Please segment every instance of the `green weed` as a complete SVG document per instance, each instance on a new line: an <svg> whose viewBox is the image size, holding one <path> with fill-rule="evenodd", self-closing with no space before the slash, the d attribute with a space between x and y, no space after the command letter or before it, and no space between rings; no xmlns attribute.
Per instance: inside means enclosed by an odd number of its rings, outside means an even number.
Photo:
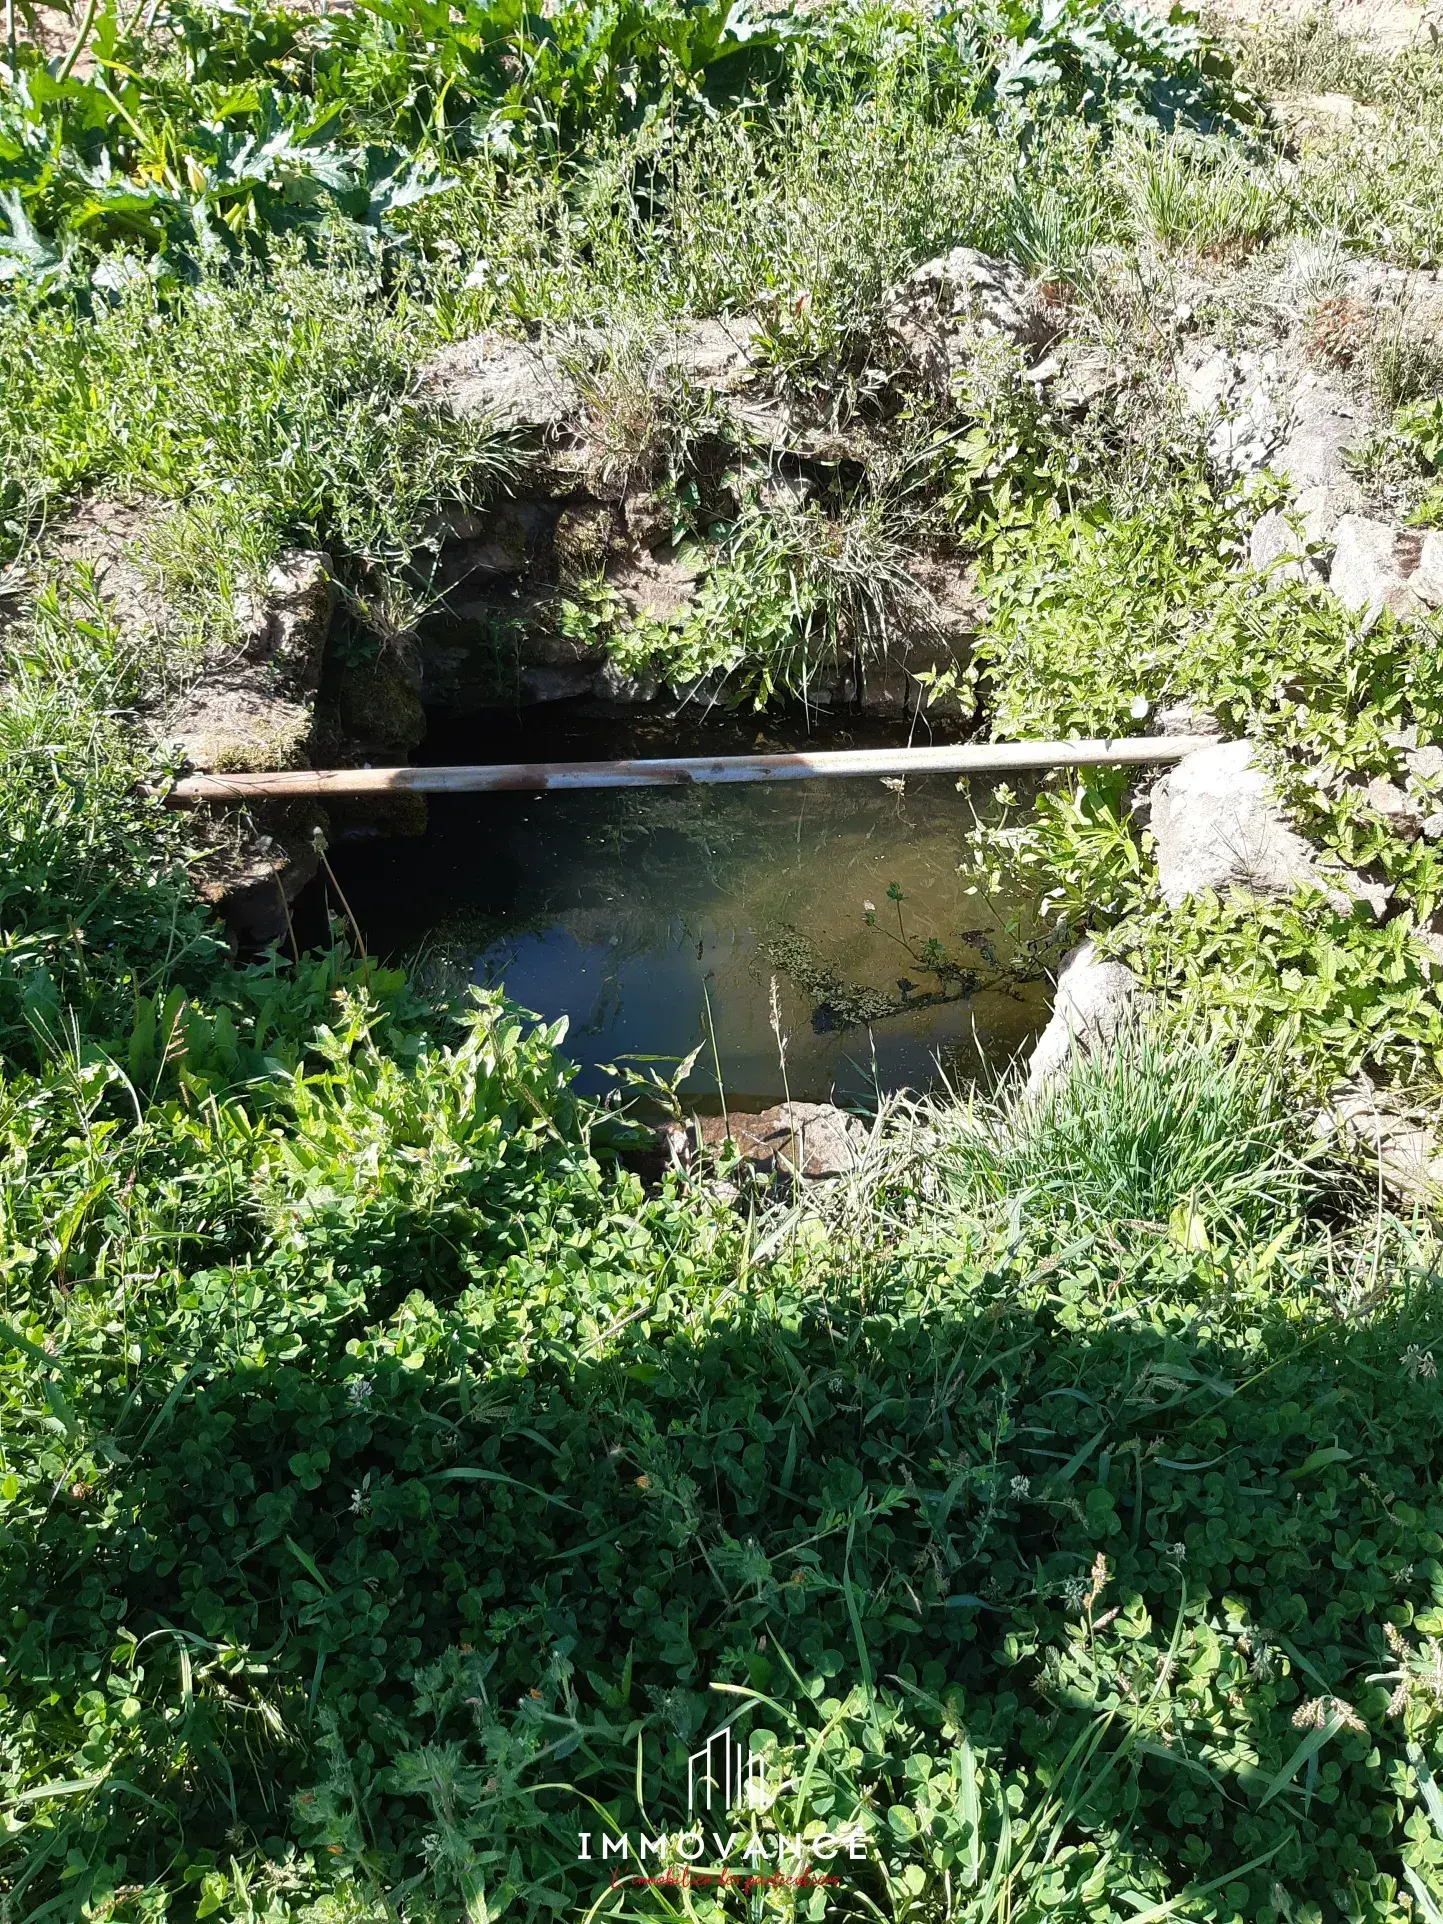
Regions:
<svg viewBox="0 0 1443 1924"><path fill-rule="evenodd" d="M1189 142L1177 137L1169 141L1136 141L1119 162L1124 189L1139 240L1215 259L1247 252L1261 244L1279 224L1281 213L1278 183L1244 154L1222 143Z"/></svg>
<svg viewBox="0 0 1443 1924"><path fill-rule="evenodd" d="M1018 1220L1105 1234L1108 1225L1158 1225L1195 1239L1220 1235L1239 1242L1263 1243L1307 1214L1312 1180L1297 1156L1293 1123L1280 1079L1264 1072L1257 1055L1227 1058L1199 1034L1132 1027L1107 1049L1080 1051L1054 1081L1032 1097L1017 1090L994 1103L975 1103L943 1118L942 1178L963 1205L1004 1205Z"/></svg>
<svg viewBox="0 0 1443 1924"><path fill-rule="evenodd" d="M463 424L415 406L407 390L429 337L425 317L404 300L379 313L375 271L344 254L320 265L283 252L277 278L254 269L207 274L184 303L170 304L141 276L128 282L113 304L89 320L21 299L0 313L10 398L0 440L7 468L53 519L78 492L128 496L157 504L153 556L179 606L225 612L240 581L256 578L287 541L328 548L357 569L397 570L411 558L429 516L444 505L482 500L510 471L508 440L482 424Z"/></svg>

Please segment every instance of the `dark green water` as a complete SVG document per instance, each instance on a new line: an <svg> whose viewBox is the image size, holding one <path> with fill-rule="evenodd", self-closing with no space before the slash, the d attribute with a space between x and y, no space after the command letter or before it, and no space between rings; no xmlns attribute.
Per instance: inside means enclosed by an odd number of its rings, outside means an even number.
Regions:
<svg viewBox="0 0 1443 1924"><path fill-rule="evenodd" d="M772 1023L773 983L792 1096L850 1101L994 1073L1031 1042L1046 1020L1049 983L1011 978L1005 926L1017 905L969 891L965 837L974 815L992 806L990 787L959 793L952 777L934 775L897 789L869 780L433 798L429 833L419 840L341 842L331 857L371 949L387 955L415 954L433 979L503 985L514 1000L548 1018L568 1018L567 1050L580 1065L580 1087L597 1094L612 1086L601 1065L660 1056L662 1069L702 1045L686 1090L705 1107L718 1099L718 1070L729 1107L762 1106L784 1095L781 1049ZM488 726L432 728L426 761L602 759L613 756L880 745L906 738L894 731L765 732L754 721L687 728L648 719L599 724L551 708Z"/></svg>

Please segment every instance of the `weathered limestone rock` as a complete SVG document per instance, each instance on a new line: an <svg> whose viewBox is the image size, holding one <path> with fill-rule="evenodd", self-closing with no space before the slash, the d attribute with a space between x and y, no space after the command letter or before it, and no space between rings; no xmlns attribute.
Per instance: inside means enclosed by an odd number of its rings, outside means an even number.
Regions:
<svg viewBox="0 0 1443 1924"><path fill-rule="evenodd" d="M1284 419L1277 392L1282 377L1276 356L1247 350L1235 352L1205 343L1180 365L1179 379L1187 412L1207 424L1207 448L1210 459L1221 471L1238 476L1253 473L1270 464L1284 440Z"/></svg>
<svg viewBox="0 0 1443 1924"><path fill-rule="evenodd" d="M1338 514L1361 504L1361 493L1344 459L1364 430L1367 418L1347 391L1332 378L1309 369L1288 386L1284 400L1284 435L1270 465L1303 497L1320 488L1330 492L1330 502L1322 506L1335 520Z"/></svg>
<svg viewBox="0 0 1443 1924"><path fill-rule="evenodd" d="M1409 578L1420 562L1421 537L1409 531L1402 531L1360 515L1344 515L1335 529L1336 548L1329 576L1329 587L1347 609L1374 620L1384 608L1403 618L1423 613L1425 605L1412 589Z"/></svg>
<svg viewBox="0 0 1443 1924"><path fill-rule="evenodd" d="M1209 891L1221 895L1234 887L1260 894L1289 894L1299 886L1321 889L1339 913L1348 913L1355 901L1365 901L1374 914L1381 914L1387 898L1384 889L1350 873L1330 874L1319 868L1313 848L1287 824L1247 741L1234 741L1202 749L1184 759L1153 786L1151 801L1151 822L1160 887L1165 900L1172 906Z"/></svg>
<svg viewBox="0 0 1443 1924"><path fill-rule="evenodd" d="M1364 792L1368 805L1385 820L1390 831L1405 841L1415 841L1422 832L1425 811L1419 804L1418 799L1399 786L1382 778L1375 778L1368 783Z"/></svg>
<svg viewBox="0 0 1443 1924"><path fill-rule="evenodd" d="M684 546L672 550L613 557L606 570L607 582L617 593L633 619L646 618L667 621L685 612L696 599L699 583L711 562L702 549Z"/></svg>
<svg viewBox="0 0 1443 1924"><path fill-rule="evenodd" d="M1356 403L1337 381L1272 351L1232 350L1203 343L1184 359L1177 372L1187 411L1208 425L1209 458L1225 473L1242 476L1267 468L1279 474L1302 497L1319 488L1330 491L1327 503L1314 496L1305 512L1317 523L1361 505L1361 495L1344 459L1367 425ZM1316 536L1310 530L1309 539L1327 537L1324 524Z"/></svg>
<svg viewBox="0 0 1443 1924"><path fill-rule="evenodd" d="M434 519L422 543L440 558L435 577L438 590L451 591L479 576L517 577L526 573L537 553L551 540L561 511L555 500L520 500L505 497L478 511L453 510Z"/></svg>
<svg viewBox="0 0 1443 1924"><path fill-rule="evenodd" d="M756 373L755 339L759 325L752 316L740 316L685 321L656 349L654 366L660 374L678 376L688 385L723 395L738 392L752 381Z"/></svg>
<svg viewBox="0 0 1443 1924"><path fill-rule="evenodd" d="M1067 416L1082 416L1098 403L1116 394L1128 385L1130 375L1125 363L1104 348L1085 341L1065 341L1029 371L1027 379L1043 394L1054 411Z"/></svg>
<svg viewBox="0 0 1443 1924"><path fill-rule="evenodd" d="M326 556L298 549L281 556L268 573L263 589L236 607L243 626L239 645L212 648L195 680L155 727L156 738L200 770L229 771L305 766L322 660L332 609L333 589Z"/></svg>
<svg viewBox="0 0 1443 1924"><path fill-rule="evenodd" d="M1443 609L1443 530L1431 530L1424 536L1418 566L1408 578L1407 585L1411 592L1431 609Z"/></svg>
<svg viewBox="0 0 1443 1924"><path fill-rule="evenodd" d="M565 582L573 582L597 574L604 566L617 533L617 514L610 504L588 502L565 508L557 520L553 534L553 553L559 578Z"/></svg>
<svg viewBox="0 0 1443 1924"><path fill-rule="evenodd" d="M1335 1138L1368 1158L1389 1194L1404 1204L1436 1207L1443 1194L1443 1146L1432 1130L1416 1115L1410 1115L1397 1097L1376 1087L1368 1076L1362 1073L1336 1089L1316 1121L1315 1134L1324 1139Z"/></svg>
<svg viewBox="0 0 1443 1924"><path fill-rule="evenodd" d="M918 268L891 292L884 307L883 324L915 373L936 393L946 393L955 374L970 361L980 338L1002 338L1020 347L1037 349L1046 343L1053 330L1020 269L1010 262L960 246Z"/></svg>
<svg viewBox="0 0 1443 1924"><path fill-rule="evenodd" d="M307 767L313 715L309 704L266 694L240 683L215 683L208 680L194 686L156 732L164 745L195 769L211 773Z"/></svg>
<svg viewBox="0 0 1443 1924"><path fill-rule="evenodd" d="M339 682L336 714L353 753L382 764L405 761L426 735L426 719L419 691L419 675L414 665L389 646L371 660L346 668Z"/></svg>
<svg viewBox="0 0 1443 1924"><path fill-rule="evenodd" d="M1186 737L1222 736L1221 725L1215 716L1187 701L1181 701L1157 710L1152 719L1154 731L1161 736Z"/></svg>
<svg viewBox="0 0 1443 1924"><path fill-rule="evenodd" d="M1053 1013L1030 1057L1027 1088L1032 1094L1042 1090L1060 1073L1076 1050L1106 1043L1113 1038L1137 996L1140 984L1124 963L1098 958L1094 943L1088 939L1065 955L1057 980Z"/></svg>
<svg viewBox="0 0 1443 1924"><path fill-rule="evenodd" d="M856 1167L859 1124L832 1103L783 1103L758 1114L694 1117L686 1128L673 1124L662 1132L676 1162L687 1167L704 1151L715 1153L730 1143L733 1151L761 1175L799 1175L810 1180L835 1180Z"/></svg>
<svg viewBox="0 0 1443 1924"><path fill-rule="evenodd" d="M246 948L264 948L287 938L291 905L318 872L320 858L312 830L326 819L318 810L280 807L266 812L275 832L251 838L242 848L213 861L196 876L197 894L224 920L233 938Z"/></svg>
<svg viewBox="0 0 1443 1924"><path fill-rule="evenodd" d="M505 429L528 430L547 438L565 438L582 432L586 415L579 391L555 353L532 342L518 341L493 329L447 346L419 373L416 390L417 399L461 418L484 418Z"/></svg>
<svg viewBox="0 0 1443 1924"><path fill-rule="evenodd" d="M1152 794L1152 825L1160 885L1166 901L1172 906L1210 890L1220 894L1234 884L1262 891L1286 891L1312 876L1311 849L1284 822L1269 794L1263 771L1254 764L1252 744L1236 740L1189 755L1155 784Z"/></svg>
<svg viewBox="0 0 1443 1924"><path fill-rule="evenodd" d="M1270 510L1254 525L1249 538L1249 562L1256 571L1283 579L1318 582L1326 578L1325 567L1312 551L1327 545L1336 520L1333 491L1325 484L1306 489L1289 507Z"/></svg>
<svg viewBox="0 0 1443 1924"><path fill-rule="evenodd" d="M271 676L281 678L298 690L313 690L318 683L333 605L333 588L328 557L313 550L288 550L269 568L261 593L242 595L235 610L243 630L242 649L247 660L265 667Z"/></svg>

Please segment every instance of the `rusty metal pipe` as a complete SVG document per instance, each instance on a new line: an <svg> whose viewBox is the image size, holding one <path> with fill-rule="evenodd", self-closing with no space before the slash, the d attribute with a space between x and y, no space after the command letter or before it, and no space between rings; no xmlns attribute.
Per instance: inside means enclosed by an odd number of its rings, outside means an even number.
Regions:
<svg viewBox="0 0 1443 1924"><path fill-rule="evenodd" d="M1168 764L1212 743L1212 738L1177 736L1068 741L997 743L803 753L586 762L330 769L194 775L178 780L166 798L174 804L226 804L271 799L314 799L394 793L442 794L787 781L826 778L904 777L934 774L991 775L1065 767Z"/></svg>

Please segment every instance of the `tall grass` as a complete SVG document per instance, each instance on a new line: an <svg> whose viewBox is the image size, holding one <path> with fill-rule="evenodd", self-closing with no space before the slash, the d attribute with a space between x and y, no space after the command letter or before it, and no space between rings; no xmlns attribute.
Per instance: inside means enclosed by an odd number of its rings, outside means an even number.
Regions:
<svg viewBox="0 0 1443 1924"><path fill-rule="evenodd" d="M1136 240L1205 257L1217 258L1249 251L1262 243L1280 224L1285 212L1276 177L1231 145L1176 136L1168 140L1140 138L1128 143L1121 152L1119 172Z"/></svg>
<svg viewBox="0 0 1443 1924"><path fill-rule="evenodd" d="M257 575L286 540L326 546L360 562L396 567L410 555L430 511L447 502L477 503L509 469L507 442L483 423L463 423L417 409L407 398L414 368L436 338L427 311L405 297L386 298L375 268L343 246L319 263L285 248L270 268L210 269L181 300L165 299L143 275L128 278L116 299L88 319L49 303L21 298L0 309L0 351L6 363L7 406L0 424L0 459L10 475L59 516L67 499L90 491L149 498L164 508L156 523L171 593L224 604L240 578Z"/></svg>
<svg viewBox="0 0 1443 1924"><path fill-rule="evenodd" d="M432 260L434 297L444 325L454 332L521 321L609 323L622 314L645 323L680 313L757 312L770 355L784 368L838 371L890 284L922 260L964 241L989 246L997 237L996 210L1019 155L1015 136L960 108L938 122L925 99L884 78L874 92L827 99L794 94L767 118L733 114L686 129L659 125L625 138L598 139L563 170L517 172L488 161L473 164L452 193L414 209L411 229Z"/></svg>
<svg viewBox="0 0 1443 1924"><path fill-rule="evenodd" d="M1009 1086L996 1098L961 1107L945 1119L941 1172L955 1200L969 1207L1005 1204L1024 1221L1096 1231L1120 1224L1261 1239L1306 1214L1320 1192L1316 1168L1299 1150L1298 1130L1281 1079L1250 1056L1225 1054L1199 1034L1127 1025L1109 1048L1076 1052L1059 1075L1035 1094Z"/></svg>

